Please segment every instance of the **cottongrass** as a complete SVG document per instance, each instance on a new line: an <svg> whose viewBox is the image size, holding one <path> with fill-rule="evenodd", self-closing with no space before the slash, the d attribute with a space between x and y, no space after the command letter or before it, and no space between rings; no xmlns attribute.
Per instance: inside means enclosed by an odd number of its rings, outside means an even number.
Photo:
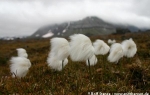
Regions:
<svg viewBox="0 0 150 95"><path fill-rule="evenodd" d="M19 78L24 77L26 76L27 72L28 72L30 67L31 67L31 63L29 59L22 57L13 57L10 59L11 65L10 66L10 70L12 74L12 77L16 77L15 76Z"/></svg>
<svg viewBox="0 0 150 95"><path fill-rule="evenodd" d="M123 57L124 54L122 46L120 43L116 43L112 44L110 49L110 53L107 59L108 59L109 62L114 62L118 63L119 59Z"/></svg>
<svg viewBox="0 0 150 95"><path fill-rule="evenodd" d="M94 48L90 39L86 36L82 34L75 34L71 36L70 37L70 58L74 61L86 61L86 65L87 63L89 68L90 81L92 81L91 70L90 65L95 65L93 64L97 64L94 62L92 57L94 56ZM92 64L90 62L91 59L93 62Z"/></svg>
<svg viewBox="0 0 150 95"><path fill-rule="evenodd" d="M102 40L96 40L93 44L95 50L95 54L98 55L104 55L108 53L110 49L110 47Z"/></svg>
<svg viewBox="0 0 150 95"><path fill-rule="evenodd" d="M70 48L68 41L64 38L52 38L51 41L51 51L50 52L51 56L55 56L56 57L60 60L63 60L69 56Z"/></svg>
<svg viewBox="0 0 150 95"><path fill-rule="evenodd" d="M48 56L47 60L48 66L55 70L61 71L66 64L67 66L68 61L67 57L69 56L70 52L70 47L68 41L64 38L52 38L50 44L51 42L51 50Z"/></svg>
<svg viewBox="0 0 150 95"><path fill-rule="evenodd" d="M18 57L11 57L10 62L11 63L10 68L10 72L12 73L12 77L16 77L15 76L19 78L24 77L26 76L27 72L28 72L30 67L31 67L31 63L29 59L27 59L28 54L27 54L25 49L21 48L20 48L16 50L18 51Z"/></svg>
<svg viewBox="0 0 150 95"><path fill-rule="evenodd" d="M51 57L46 61L50 64L47 65L52 68L50 69L53 69L57 71L62 71L63 67L65 67L67 65L68 61L68 59L66 57L64 60L60 60L55 57L51 56L53 57ZM63 65L62 63L63 61Z"/></svg>
<svg viewBox="0 0 150 95"><path fill-rule="evenodd" d="M113 44L117 42L115 41L117 40L113 39L114 40L108 39L108 43L111 44Z"/></svg>
<svg viewBox="0 0 150 95"><path fill-rule="evenodd" d="M28 55L25 49L21 48L17 48L16 51L17 49L18 57L23 57L27 58L28 56Z"/></svg>
<svg viewBox="0 0 150 95"><path fill-rule="evenodd" d="M70 37L70 58L74 61L84 61L90 59L94 54L94 46L93 48L92 43L90 39L86 36L82 34L75 34L71 36Z"/></svg>
<svg viewBox="0 0 150 95"><path fill-rule="evenodd" d="M125 40L121 43L123 48L124 53L124 57L125 56L129 58L133 57L136 53L137 52L137 48L135 43L132 39L131 37L129 40Z"/></svg>

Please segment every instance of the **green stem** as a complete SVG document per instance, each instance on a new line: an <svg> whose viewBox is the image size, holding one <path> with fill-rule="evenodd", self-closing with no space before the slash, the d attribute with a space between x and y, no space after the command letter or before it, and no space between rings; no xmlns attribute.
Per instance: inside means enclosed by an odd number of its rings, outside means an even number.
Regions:
<svg viewBox="0 0 150 95"><path fill-rule="evenodd" d="M63 70L64 61L63 59L62 62L62 68Z"/></svg>
<svg viewBox="0 0 150 95"><path fill-rule="evenodd" d="M77 74L78 75L76 71L76 95L79 95L79 87L78 78Z"/></svg>
<svg viewBox="0 0 150 95"><path fill-rule="evenodd" d="M90 60L88 59L89 71L90 76L88 77L90 77L90 81L92 81L91 74L91 69L90 64Z"/></svg>

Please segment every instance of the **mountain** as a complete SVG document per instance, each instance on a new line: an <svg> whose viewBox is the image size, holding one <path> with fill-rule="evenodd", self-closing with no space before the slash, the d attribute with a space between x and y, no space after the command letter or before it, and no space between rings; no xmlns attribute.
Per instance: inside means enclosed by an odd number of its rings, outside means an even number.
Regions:
<svg viewBox="0 0 150 95"><path fill-rule="evenodd" d="M39 29L33 34L29 37L36 38L43 38L59 36L69 36L76 33L82 33L88 36L95 35L102 35L116 33L116 28L112 25L108 23L107 23L100 19L96 17L87 17L82 20L69 22L60 24L50 25L43 27Z"/></svg>
<svg viewBox="0 0 150 95"><path fill-rule="evenodd" d="M32 38L46 38L60 36L61 38L61 36L65 37L69 36L73 34L80 33L87 35L87 36L102 35L114 34L119 32L120 33L131 32L129 31L134 32L140 30L136 27L132 26L122 26L114 25L104 21L101 19L97 17L91 16L93 17L87 17L81 20L77 21L73 21L60 24L57 24L45 26L41 28L38 29L35 33L30 36Z"/></svg>

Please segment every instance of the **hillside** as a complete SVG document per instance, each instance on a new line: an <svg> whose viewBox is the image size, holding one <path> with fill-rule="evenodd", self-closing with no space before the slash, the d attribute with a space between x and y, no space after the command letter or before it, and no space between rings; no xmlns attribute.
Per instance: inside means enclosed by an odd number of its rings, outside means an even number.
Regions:
<svg viewBox="0 0 150 95"><path fill-rule="evenodd" d="M93 16L89 17L87 17L81 20L77 21L73 21L67 22L60 24L48 25L40 28L31 35L30 38L42 38L59 37L67 37L71 35L76 33L80 33L84 34L88 36L102 35L117 34L122 34L130 32L146 31L145 30L147 29L140 29L134 26L126 25L117 25L111 24L97 17Z"/></svg>
<svg viewBox="0 0 150 95"><path fill-rule="evenodd" d="M107 42L108 39L114 39L118 42L120 42L131 37L132 37L135 42L137 46L137 54L133 58L129 59L125 57L119 60L119 64L111 63L107 61L107 55L104 56L100 55L97 56L99 62L95 66L91 66L91 70L92 76L90 81L90 79L88 67L86 66L85 62L75 62L69 59L68 63L65 67L62 72L56 72L52 70L48 67L46 62L50 48L49 39L42 39L22 40L8 41L4 41L0 40L0 69L0 95L29 95L88 95L88 92L92 92L111 93L123 92L142 93L146 93L144 92L150 93L150 63L149 65L150 59L150 39L149 41L150 36L150 32L145 32L143 33L126 33L125 35L121 34L113 35L107 35L104 40L103 37L105 36L96 36L89 38L93 41L97 39L101 39ZM25 48L29 56L27 57L31 60L32 65L26 77L21 79L15 78L11 78L9 67L10 64L9 59L13 56L17 56L16 48L20 47Z"/></svg>
<svg viewBox="0 0 150 95"><path fill-rule="evenodd" d="M116 29L113 25L103 21L103 20L100 19L96 17L87 17L83 19L82 20L69 22L60 24L46 26L39 29L32 35L31 36L31 37L36 38L43 38L58 36L69 36L76 33L82 33L89 36L100 35L104 35L109 34L116 33Z"/></svg>

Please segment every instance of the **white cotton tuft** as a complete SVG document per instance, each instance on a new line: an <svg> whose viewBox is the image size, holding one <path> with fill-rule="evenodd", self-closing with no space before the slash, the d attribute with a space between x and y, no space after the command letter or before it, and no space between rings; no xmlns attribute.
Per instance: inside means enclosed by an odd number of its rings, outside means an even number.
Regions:
<svg viewBox="0 0 150 95"><path fill-rule="evenodd" d="M110 53L107 59L108 59L109 62L116 62L117 63L118 62L121 57L122 59L124 52L123 54L123 49L120 43L116 43L112 44L110 49Z"/></svg>
<svg viewBox="0 0 150 95"><path fill-rule="evenodd" d="M21 77L25 77L28 71L31 66L31 64L30 60L24 57L12 57L10 60L11 63L10 68L11 73L13 74L12 77L16 77L14 76L21 78Z"/></svg>
<svg viewBox="0 0 150 95"><path fill-rule="evenodd" d="M59 60L55 57L52 56L47 59L48 66L55 70L60 71L64 68L67 64L68 63L68 59L66 58L65 57L64 62L63 60ZM62 67L62 61L63 63L63 68Z"/></svg>
<svg viewBox="0 0 150 95"><path fill-rule="evenodd" d="M94 47L93 47L90 39L86 36L82 34L75 34L71 36L70 37L70 56L73 61L83 61L87 60L93 56L94 54Z"/></svg>
<svg viewBox="0 0 150 95"><path fill-rule="evenodd" d="M111 44L111 39L108 39L108 43Z"/></svg>
<svg viewBox="0 0 150 95"><path fill-rule="evenodd" d="M91 66L93 66L97 64L97 59L95 55L94 55L89 59L90 65ZM88 60L86 60L86 65L89 66Z"/></svg>
<svg viewBox="0 0 150 95"><path fill-rule="evenodd" d="M27 58L28 56L28 54L27 54L25 49L21 48L17 48L19 49L16 49L18 54L18 57L23 57Z"/></svg>
<svg viewBox="0 0 150 95"><path fill-rule="evenodd" d="M108 39L108 43L111 44L117 43L116 42L116 40L114 40Z"/></svg>
<svg viewBox="0 0 150 95"><path fill-rule="evenodd" d="M124 56L128 57L129 58L133 57L136 53L137 52L137 48L135 43L132 39L131 37L129 40L126 40L121 43L124 51Z"/></svg>
<svg viewBox="0 0 150 95"><path fill-rule="evenodd" d="M110 48L103 40L96 40L93 44L95 51L96 56L97 55L101 55L99 54L103 55L107 54L109 52Z"/></svg>
<svg viewBox="0 0 150 95"><path fill-rule="evenodd" d="M67 56L68 57L70 53L70 46L67 40L63 38L54 38L52 39L51 40L51 50L47 59L48 66L49 66L53 69L60 71L63 69L62 66L62 61L63 63L63 67L65 67L65 66L68 62Z"/></svg>
<svg viewBox="0 0 150 95"><path fill-rule="evenodd" d="M69 54L70 50L70 47L68 41L64 38L52 38L51 41L51 50L50 55L53 56L57 57L59 60L63 60L68 57L70 53Z"/></svg>
<svg viewBox="0 0 150 95"><path fill-rule="evenodd" d="M115 43L116 43L116 40L114 38L112 42Z"/></svg>

